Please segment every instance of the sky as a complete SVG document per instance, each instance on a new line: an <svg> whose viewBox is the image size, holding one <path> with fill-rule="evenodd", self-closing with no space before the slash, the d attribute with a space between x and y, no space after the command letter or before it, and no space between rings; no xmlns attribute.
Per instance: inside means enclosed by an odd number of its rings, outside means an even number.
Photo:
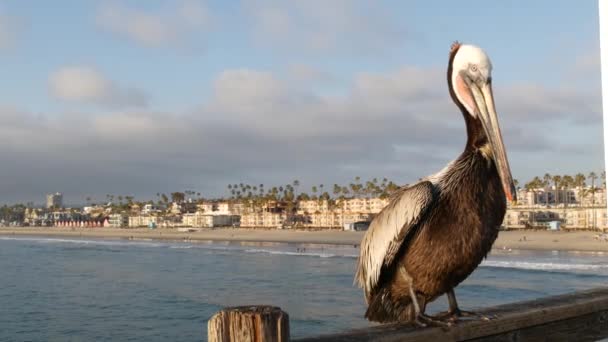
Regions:
<svg viewBox="0 0 608 342"><path fill-rule="evenodd" d="M0 3L0 160L0 204L32 201L42 205L45 193L62 192L67 203L84 203L87 196L101 202L107 194L134 196L138 199L155 198L155 193L194 190L208 197L227 195L227 183L264 184L266 188L299 180L304 191L314 184L348 184L355 178L388 178L402 185L437 171L463 151L466 135L463 117L448 95L446 72L450 45L455 40L480 46L492 59L494 96L512 173L522 184L537 175L586 173L604 170L597 1L541 1L514 1L489 5L487 1L449 2L444 1L274 0L145 1L75 0L7 0Z"/></svg>

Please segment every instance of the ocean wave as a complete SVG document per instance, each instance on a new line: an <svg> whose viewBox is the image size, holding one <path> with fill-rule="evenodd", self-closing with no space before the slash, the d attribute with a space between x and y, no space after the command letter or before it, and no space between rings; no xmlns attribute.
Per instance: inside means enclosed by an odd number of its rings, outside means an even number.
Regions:
<svg viewBox="0 0 608 342"><path fill-rule="evenodd" d="M248 253L261 253L275 255L303 256L313 257L328 258L340 257L351 258L356 258L356 255L342 254L337 254L321 252L305 252L295 251L297 252L289 251L274 250L264 249L246 249L245 252Z"/></svg>
<svg viewBox="0 0 608 342"><path fill-rule="evenodd" d="M137 244L135 245L146 247L160 247L164 244L146 242L134 241L108 240L100 240L78 239L47 238L37 237L10 237L0 236L0 240L4 240L27 241L49 244L60 243L69 244L92 245L117 246L127 246Z"/></svg>
<svg viewBox="0 0 608 342"><path fill-rule="evenodd" d="M579 271L602 270L608 270L608 265L589 264L561 263L542 262L520 261L509 261L487 260L480 265L483 267L513 268L519 269L534 270L557 271Z"/></svg>

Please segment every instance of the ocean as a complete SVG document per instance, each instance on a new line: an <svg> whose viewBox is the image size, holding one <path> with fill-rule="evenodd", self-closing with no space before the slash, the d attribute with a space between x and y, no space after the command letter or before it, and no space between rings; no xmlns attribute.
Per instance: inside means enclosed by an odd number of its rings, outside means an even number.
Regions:
<svg viewBox="0 0 608 342"><path fill-rule="evenodd" d="M0 341L205 341L207 320L224 306L265 304L279 306L289 314L292 338L312 336L374 325L363 319L365 307L362 291L352 284L358 249L352 246L233 242L196 243L145 241L0 236ZM529 299L607 285L608 279L608 266L605 253L500 250L492 253L472 275L455 290L461 309L469 309ZM429 305L429 313L446 310L447 302L444 297Z"/></svg>

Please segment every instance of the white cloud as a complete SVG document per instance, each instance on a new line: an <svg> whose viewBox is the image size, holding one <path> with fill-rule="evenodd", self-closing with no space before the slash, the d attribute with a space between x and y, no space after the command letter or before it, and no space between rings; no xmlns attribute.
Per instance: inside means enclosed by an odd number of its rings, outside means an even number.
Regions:
<svg viewBox="0 0 608 342"><path fill-rule="evenodd" d="M389 12L380 10L373 2L354 0L337 0L331 1L317 0L295 1L269 0L256 1L252 0L243 0L243 9L251 22L254 39L263 44L286 51L291 51L295 48L299 52L318 52L337 51L347 53L357 52L366 54L372 51L376 55L387 49L391 48L392 44L401 41L409 34L400 22Z"/></svg>
<svg viewBox="0 0 608 342"><path fill-rule="evenodd" d="M123 110L91 115L59 115L39 116L9 108L0 108L0 144L5 147L5 155L12 160L0 182L0 187L33 194L43 192L50 183L68 193L80 195L109 192L148 195L187 187L218 194L228 182L250 181L276 184L298 178L303 182L340 183L357 175L365 177L388 177L399 182L408 182L435 171L461 152L466 138L462 116L449 97L443 71L433 68L404 67L382 73L361 72L353 76L343 95L329 96L305 83L293 83L278 73L249 69L225 70L216 77L209 101L191 113L174 114L144 110ZM581 163L601 155L600 146L588 147L590 141L602 133L599 125L582 129L589 132L581 142L568 139L559 123L581 108L595 112L598 102L574 89L551 88L534 85L502 85L496 80L496 104L512 167L517 178L523 179L547 165L528 163L530 153L572 165L571 159ZM71 71L79 81L60 88L64 98L81 101L100 101L112 86L94 70L84 68ZM26 165L40 165L46 177L36 177ZM602 120L592 114L580 113L590 120ZM569 130L581 126L572 120ZM587 153L572 152L584 148Z"/></svg>
<svg viewBox="0 0 608 342"><path fill-rule="evenodd" d="M303 85L309 85L311 86L315 84L329 84L337 82L338 80L335 76L328 72L322 70L318 68L306 64L296 63L288 66L285 71L286 76L287 80L291 83Z"/></svg>
<svg viewBox="0 0 608 342"><path fill-rule="evenodd" d="M105 78L103 74L94 68L86 66L71 66L69 67L64 67L52 73L49 78L49 85L51 93L57 98L65 101L69 101L96 104L101 106L114 108L147 106L147 96L141 91L133 88L129 88L119 85L112 81Z"/></svg>
<svg viewBox="0 0 608 342"><path fill-rule="evenodd" d="M14 18L6 15L0 15L0 50L12 48L17 42L17 37L19 30L20 25L18 21Z"/></svg>
<svg viewBox="0 0 608 342"><path fill-rule="evenodd" d="M146 47L156 47L173 46L183 44L189 35L204 32L210 27L212 19L210 11L202 1L181 1L176 7L168 9L161 9L155 12L140 9L113 2L104 3L98 10L96 19L98 26L113 33L127 38Z"/></svg>

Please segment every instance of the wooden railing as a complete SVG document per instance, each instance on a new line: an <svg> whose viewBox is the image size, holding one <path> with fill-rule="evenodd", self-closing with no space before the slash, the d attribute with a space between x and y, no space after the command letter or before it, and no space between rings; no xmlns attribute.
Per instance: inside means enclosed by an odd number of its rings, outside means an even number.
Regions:
<svg viewBox="0 0 608 342"><path fill-rule="evenodd" d="M357 329L341 333L302 338L293 341L306 342L345 341L467 341L598 341L608 336L608 288L598 288L589 290L475 310L480 313L495 316L491 321L473 320L463 320L449 328L419 328L404 324L388 324L362 329ZM233 308L226 308L215 315L208 321L208 341L235 342L290 341L289 330L289 316L279 308L268 306L244 306Z"/></svg>

